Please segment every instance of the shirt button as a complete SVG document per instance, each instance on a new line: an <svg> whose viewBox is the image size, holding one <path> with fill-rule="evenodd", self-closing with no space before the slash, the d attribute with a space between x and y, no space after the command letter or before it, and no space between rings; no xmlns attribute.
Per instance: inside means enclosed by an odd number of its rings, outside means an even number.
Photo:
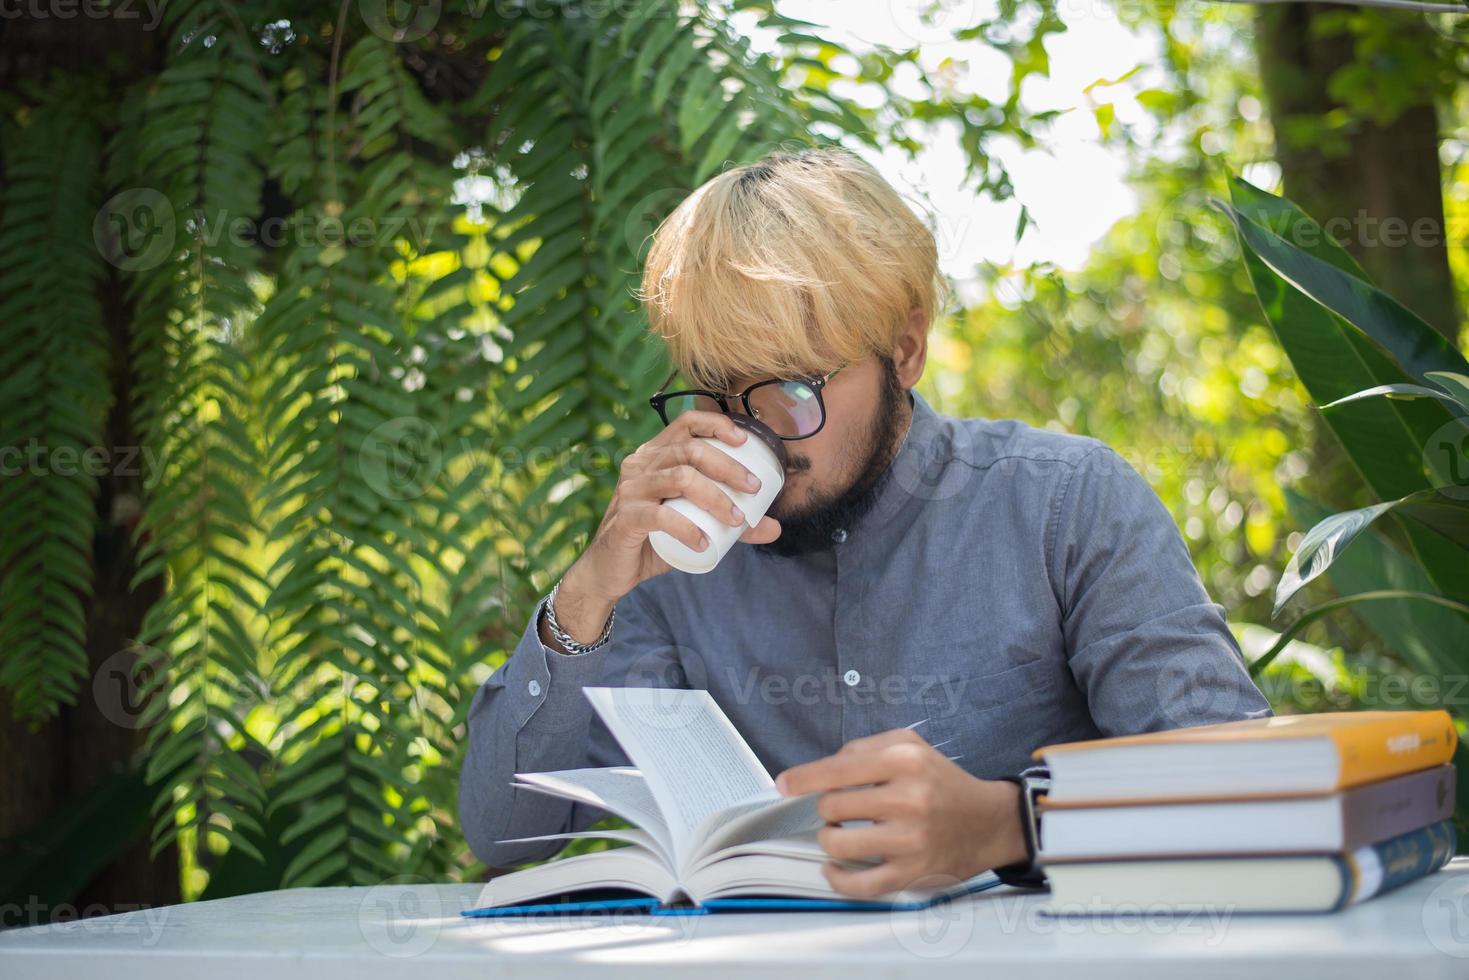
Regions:
<svg viewBox="0 0 1469 980"><path fill-rule="evenodd" d="M528 692L533 697L538 697L541 692L541 686L538 680L532 679L528 685Z"/></svg>
<svg viewBox="0 0 1469 980"><path fill-rule="evenodd" d="M832 534L832 539L835 543L839 544L843 543L847 540L848 534L845 529L837 529Z"/></svg>
<svg viewBox="0 0 1469 980"><path fill-rule="evenodd" d="M849 669L843 676L843 680L846 685L850 687L855 686L859 683L861 676L855 669Z"/></svg>

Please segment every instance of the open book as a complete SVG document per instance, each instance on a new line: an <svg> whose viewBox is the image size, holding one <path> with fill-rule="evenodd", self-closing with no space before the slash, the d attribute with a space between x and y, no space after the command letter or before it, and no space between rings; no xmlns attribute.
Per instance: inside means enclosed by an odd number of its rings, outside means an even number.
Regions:
<svg viewBox="0 0 1469 980"><path fill-rule="evenodd" d="M998 883L991 873L949 887L892 892L872 901L850 902L827 884L820 867L828 858L815 837L823 822L816 812L816 795L783 797L748 745L706 691L656 688L584 688L586 696L636 767L594 768L516 775L517 786L600 808L625 820L636 829L589 831L514 839L520 841L603 837L621 844L607 850L563 858L496 877L486 884L470 916L568 907L526 904L607 891L641 893L645 907L694 905L707 910L752 906L751 897L783 900L764 907L917 907Z"/></svg>

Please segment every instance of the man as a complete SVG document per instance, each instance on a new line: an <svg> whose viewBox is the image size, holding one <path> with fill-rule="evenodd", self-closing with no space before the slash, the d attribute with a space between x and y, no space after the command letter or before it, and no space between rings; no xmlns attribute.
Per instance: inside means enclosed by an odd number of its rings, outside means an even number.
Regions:
<svg viewBox="0 0 1469 980"><path fill-rule="evenodd" d="M1021 882L1035 879L1020 776L1039 745L1265 715L1270 708L1250 680L1219 605L1209 601L1171 517L1147 483L1116 453L1095 439L1040 430L1015 422L939 415L913 388L925 368L927 329L944 292L932 235L872 167L843 150L830 148L778 155L719 175L697 190L657 229L640 295L683 380L652 399L666 426L625 460L611 503L590 544L535 610L517 647L472 703L459 806L464 832L477 857L496 867L547 857L561 844L501 844L505 839L582 829L603 815L592 808L511 789L512 773L629 764L581 692L584 686L682 686L707 689L787 793L820 793L821 845L834 859L881 858L874 868L830 861L823 870L834 889L856 897L876 896L936 876L953 881L996 867ZM729 412L756 414L787 441L788 479L770 510L707 575L672 572L647 543L655 528L699 549L702 533L662 501L683 495L735 527L743 520L714 481L748 489L752 473L699 438L743 441Z"/></svg>

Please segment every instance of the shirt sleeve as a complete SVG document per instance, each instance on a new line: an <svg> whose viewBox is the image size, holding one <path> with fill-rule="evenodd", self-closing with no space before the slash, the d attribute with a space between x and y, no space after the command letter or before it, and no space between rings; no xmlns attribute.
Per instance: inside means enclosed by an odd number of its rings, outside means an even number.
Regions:
<svg viewBox="0 0 1469 980"><path fill-rule="evenodd" d="M474 855L491 867L505 867L550 857L566 846L566 840L502 845L504 839L580 831L606 815L601 809L564 800L512 785L514 773L628 765L629 761L582 692L584 686L641 686L686 687L678 656L663 620L639 586L617 602L614 626L608 644L582 655L566 655L542 645L538 630L544 598L537 604L514 651L478 690L467 713L467 748L460 775L458 808L461 828Z"/></svg>
<svg viewBox="0 0 1469 980"><path fill-rule="evenodd" d="M1269 704L1250 678L1238 645L1226 622L1224 606L1210 600L1173 518L1146 480L1115 451L1101 444L1076 462L1057 497L1052 517L1052 577L1060 607L1070 669L1087 700L1095 724L1106 737L1270 715Z"/></svg>

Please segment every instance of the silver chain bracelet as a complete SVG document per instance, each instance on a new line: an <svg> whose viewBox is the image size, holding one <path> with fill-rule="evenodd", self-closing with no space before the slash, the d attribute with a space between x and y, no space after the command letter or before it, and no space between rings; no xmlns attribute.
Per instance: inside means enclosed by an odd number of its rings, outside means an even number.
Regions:
<svg viewBox="0 0 1469 980"><path fill-rule="evenodd" d="M549 631L559 644L571 655L583 654L597 649L607 643L610 638L616 611L614 604L599 638L589 644L579 642L570 636L559 624L555 616L554 604L561 582L559 578L544 602L545 621Z"/></svg>

